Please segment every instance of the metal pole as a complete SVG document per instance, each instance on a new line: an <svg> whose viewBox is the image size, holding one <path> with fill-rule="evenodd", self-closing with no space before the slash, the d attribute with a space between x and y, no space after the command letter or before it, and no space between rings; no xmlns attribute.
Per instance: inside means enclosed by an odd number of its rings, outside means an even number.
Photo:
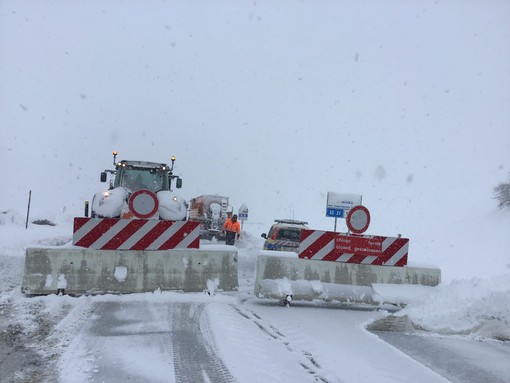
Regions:
<svg viewBox="0 0 510 383"><path fill-rule="evenodd" d="M26 225L26 229L28 228L28 224L30 208L31 200L31 189L29 192L28 205L27 210Z"/></svg>
<svg viewBox="0 0 510 383"><path fill-rule="evenodd" d="M85 217L88 217L89 213L89 201L85 201Z"/></svg>
<svg viewBox="0 0 510 383"><path fill-rule="evenodd" d="M336 232L337 226L337 217L335 217L334 230L334 232Z"/></svg>

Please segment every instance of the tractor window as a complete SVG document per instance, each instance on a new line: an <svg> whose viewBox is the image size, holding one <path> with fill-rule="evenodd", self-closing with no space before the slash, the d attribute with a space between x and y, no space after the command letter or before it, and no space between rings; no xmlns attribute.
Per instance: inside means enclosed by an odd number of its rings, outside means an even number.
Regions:
<svg viewBox="0 0 510 383"><path fill-rule="evenodd" d="M166 173L163 171L159 171L147 169L126 169L123 174L121 187L122 186L133 192L144 189L156 192L164 189L165 185L164 180Z"/></svg>

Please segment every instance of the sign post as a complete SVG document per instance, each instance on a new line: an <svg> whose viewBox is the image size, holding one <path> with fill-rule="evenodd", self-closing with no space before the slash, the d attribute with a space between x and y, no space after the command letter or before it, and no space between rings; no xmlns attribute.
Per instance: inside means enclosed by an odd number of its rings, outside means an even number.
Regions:
<svg viewBox="0 0 510 383"><path fill-rule="evenodd" d="M326 217L335 217L334 231L336 232L337 222L337 218L345 218L348 213L353 206L361 205L362 201L362 196L357 194L344 194L329 192L328 191L327 198Z"/></svg>
<svg viewBox="0 0 510 383"><path fill-rule="evenodd" d="M28 228L29 214L30 210L31 198L31 191L30 189L29 194L27 210L26 225L26 229Z"/></svg>
<svg viewBox="0 0 510 383"><path fill-rule="evenodd" d="M246 204L243 203L240 207L238 213L238 217L241 222L241 233L243 229L243 223L248 220L248 213L249 211L246 205Z"/></svg>

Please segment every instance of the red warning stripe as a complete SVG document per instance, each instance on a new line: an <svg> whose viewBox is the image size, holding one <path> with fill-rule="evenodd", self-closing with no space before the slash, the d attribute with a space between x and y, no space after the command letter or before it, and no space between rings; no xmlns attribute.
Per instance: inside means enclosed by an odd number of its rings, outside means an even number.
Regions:
<svg viewBox="0 0 510 383"><path fill-rule="evenodd" d="M302 229L300 237L300 248L299 257L311 259L318 253L324 249L334 240L335 233L333 232L318 231L312 230ZM328 253L323 255L321 259L328 256L330 257L333 255ZM301 249L303 245L305 248Z"/></svg>
<svg viewBox="0 0 510 383"><path fill-rule="evenodd" d="M87 248L91 246L94 242L111 228L118 221L115 219L101 219L93 228L78 241L75 244L73 240L74 245ZM75 226L74 234L79 230ZM85 222L79 227L81 228L87 222ZM76 224L77 219L75 219Z"/></svg>
<svg viewBox="0 0 510 383"><path fill-rule="evenodd" d="M330 261L337 261L339 257L342 254L340 254L336 252L332 251L328 253L323 257L322 256L321 260Z"/></svg>
<svg viewBox="0 0 510 383"><path fill-rule="evenodd" d="M173 248L178 247L178 246L190 233L190 229L186 222L186 224L181 228L165 242L164 243L160 248Z"/></svg>
<svg viewBox="0 0 510 383"><path fill-rule="evenodd" d="M88 222L88 219L84 218L75 218L74 221L74 225L73 232L75 232L77 231L84 225Z"/></svg>
<svg viewBox="0 0 510 383"><path fill-rule="evenodd" d="M166 250L176 248L199 248L199 222L168 221L162 220L127 219L103 218L105 219L79 217L74 220L73 244L77 246L95 249L114 250Z"/></svg>
<svg viewBox="0 0 510 383"><path fill-rule="evenodd" d="M120 248L122 244L139 230L147 221L136 219L132 219L124 229L119 232L109 241L103 246L100 248L103 249L112 250Z"/></svg>
<svg viewBox="0 0 510 383"><path fill-rule="evenodd" d="M298 258L350 263L380 265L403 266L407 265L409 239L378 236L372 236L350 235L339 233L314 230L302 229L301 232ZM336 242L339 242L340 247L335 248Z"/></svg>
<svg viewBox="0 0 510 383"><path fill-rule="evenodd" d="M131 247L131 250L145 250L161 235L174 223L170 221L162 221L157 225L153 228L143 237ZM174 247L164 247L162 246L158 249L169 249Z"/></svg>
<svg viewBox="0 0 510 383"><path fill-rule="evenodd" d="M394 238L394 241L383 253L384 264L392 260L397 255L399 259L395 261L395 266L402 266L407 264L408 250L409 243L409 239L405 238Z"/></svg>

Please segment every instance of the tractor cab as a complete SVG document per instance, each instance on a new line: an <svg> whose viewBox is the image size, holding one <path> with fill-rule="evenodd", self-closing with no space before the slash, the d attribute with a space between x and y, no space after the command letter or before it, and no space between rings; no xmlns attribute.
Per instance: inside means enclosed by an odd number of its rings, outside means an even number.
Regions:
<svg viewBox="0 0 510 383"><path fill-rule="evenodd" d="M115 179L113 183L113 187L125 187L128 191L133 192L144 189L149 190L155 193L162 190L170 190L170 185L167 170L168 167L164 164L145 163L137 161L121 161L117 166L117 171Z"/></svg>
<svg viewBox="0 0 510 383"><path fill-rule="evenodd" d="M155 193L162 191L172 191L172 181L175 180L175 188L182 188L182 180L180 177L173 175L173 167L176 158L172 155L172 165L169 166L163 163L157 163L142 161L132 161L124 160L116 162L116 158L117 152L113 152L114 160L115 170L106 170L102 172L100 178L101 182L106 182L108 173L115 175L114 179L110 181L110 185L109 189L113 189L119 187L124 187L130 192L134 192L140 190L149 190Z"/></svg>
<svg viewBox="0 0 510 383"><path fill-rule="evenodd" d="M116 170L106 170L101 173L100 182L107 182L108 174L111 174L108 190L95 194L92 203L91 216L101 218L141 218L160 219L176 221L186 219L187 207L184 199L172 191L173 181L176 188L182 188L182 179L173 174L173 168L176 157L171 158L171 166L161 163L128 160L116 161L117 152L113 152L113 162Z"/></svg>

